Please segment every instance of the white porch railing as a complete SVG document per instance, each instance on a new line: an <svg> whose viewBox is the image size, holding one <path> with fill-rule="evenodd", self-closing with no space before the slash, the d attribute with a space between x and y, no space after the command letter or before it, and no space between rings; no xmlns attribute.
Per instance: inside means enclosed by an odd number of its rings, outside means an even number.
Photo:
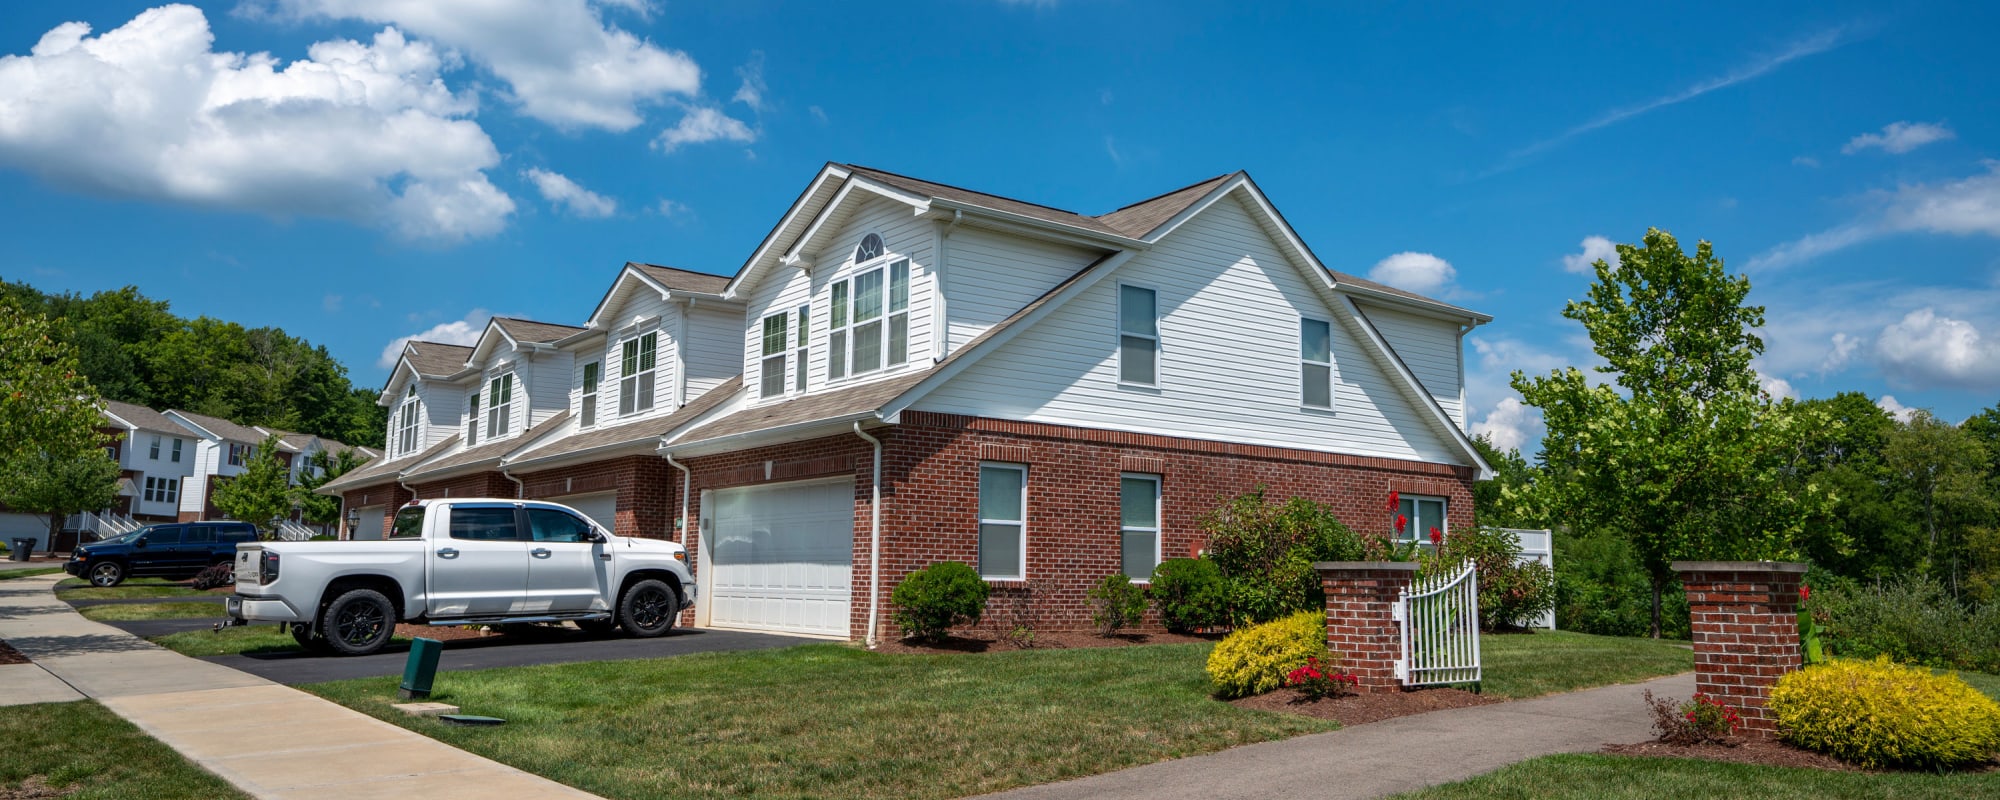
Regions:
<svg viewBox="0 0 2000 800"><path fill-rule="evenodd" d="M281 522L275 534L276 539L286 541L302 541L309 540L320 532L289 519Z"/></svg>
<svg viewBox="0 0 2000 800"><path fill-rule="evenodd" d="M1444 574L1419 577L1402 595L1394 608L1395 617L1402 623L1402 658L1396 663L1396 674L1405 686L1416 686L1479 682L1482 676L1476 569L1468 561L1458 569Z"/></svg>

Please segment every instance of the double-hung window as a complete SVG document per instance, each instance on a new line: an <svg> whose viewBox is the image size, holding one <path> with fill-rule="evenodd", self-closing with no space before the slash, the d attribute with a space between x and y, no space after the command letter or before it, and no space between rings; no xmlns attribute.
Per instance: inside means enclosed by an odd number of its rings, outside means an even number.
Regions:
<svg viewBox="0 0 2000 800"><path fill-rule="evenodd" d="M654 407L657 354L657 330L625 341L622 345L621 361L620 414L625 415L647 411Z"/></svg>
<svg viewBox="0 0 2000 800"><path fill-rule="evenodd" d="M801 305L796 309L797 319L797 330L795 338L795 390L802 393L807 390L808 378L808 362L810 305Z"/></svg>
<svg viewBox="0 0 2000 800"><path fill-rule="evenodd" d="M1161 537L1161 479L1158 475L1124 474L1121 478L1121 513L1120 542L1122 571L1133 581L1149 581L1160 559Z"/></svg>
<svg viewBox="0 0 2000 800"><path fill-rule="evenodd" d="M153 435L151 439L149 451L149 460L159 460L160 456L162 441L162 437L158 435Z"/></svg>
<svg viewBox="0 0 2000 800"><path fill-rule="evenodd" d="M1442 497L1400 495L1398 513L1407 523L1399 538L1426 544L1430 543L1430 532L1435 529L1441 537L1448 533L1446 518L1446 499Z"/></svg>
<svg viewBox="0 0 2000 800"><path fill-rule="evenodd" d="M1025 574L1025 516L1027 467L1016 464L981 464L979 476L979 507L978 568L982 577L990 579L1022 579Z"/></svg>
<svg viewBox="0 0 2000 800"><path fill-rule="evenodd" d="M1158 366L1159 340L1157 320L1157 298L1155 290L1129 285L1119 285L1119 382L1127 384L1153 386L1158 384Z"/></svg>
<svg viewBox="0 0 2000 800"><path fill-rule="evenodd" d="M504 437L510 433L514 378L512 372L493 378L489 385L487 407L487 434L489 439Z"/></svg>
<svg viewBox="0 0 2000 800"><path fill-rule="evenodd" d="M786 365L789 348L789 313L781 312L763 317L762 324L760 397L768 398L783 395L786 385Z"/></svg>
<svg viewBox="0 0 2000 800"><path fill-rule="evenodd" d="M1301 380L1301 404L1307 408L1328 409L1333 408L1333 368L1331 348L1331 331L1329 322L1310 318L1301 318L1300 372Z"/></svg>
<svg viewBox="0 0 2000 800"><path fill-rule="evenodd" d="M908 357L910 282L910 261L900 259L891 264L858 273L833 285L829 333L829 377L837 379L849 375L861 375L906 362Z"/></svg>
<svg viewBox="0 0 2000 800"><path fill-rule="evenodd" d="M184 440L179 438L175 438L172 443L170 460L175 463L181 462L184 442Z"/></svg>
<svg viewBox="0 0 2000 800"><path fill-rule="evenodd" d="M175 478L161 478L147 477L145 481L143 499L148 502L177 503L179 491L179 480Z"/></svg>
<svg viewBox="0 0 2000 800"><path fill-rule="evenodd" d="M468 405L466 438L467 448L477 446L479 439L480 409L480 401L482 393L477 386L468 393Z"/></svg>
<svg viewBox="0 0 2000 800"><path fill-rule="evenodd" d="M592 362L584 365L582 377L581 412L581 427L587 428L596 425L597 410L602 367L601 362Z"/></svg>
<svg viewBox="0 0 2000 800"><path fill-rule="evenodd" d="M229 446L227 462L230 466L244 466L247 456L246 452L249 447L236 443L230 443Z"/></svg>
<svg viewBox="0 0 2000 800"><path fill-rule="evenodd" d="M405 398L393 421L396 429L392 444L396 447L396 455L406 455L415 452L417 442L418 400L413 385L406 390ZM231 445L230 464L240 465L240 455L236 445Z"/></svg>

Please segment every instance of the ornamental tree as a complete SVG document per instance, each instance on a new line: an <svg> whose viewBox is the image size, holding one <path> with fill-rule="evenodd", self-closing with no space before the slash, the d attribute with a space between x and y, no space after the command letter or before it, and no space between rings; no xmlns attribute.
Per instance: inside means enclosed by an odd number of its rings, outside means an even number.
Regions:
<svg viewBox="0 0 2000 800"><path fill-rule="evenodd" d="M270 520L287 516L293 505L293 492L288 471L277 457L280 440L274 434L263 441L246 464L244 472L220 483L213 494L212 502L217 509L231 518L256 525L268 534L276 534Z"/></svg>
<svg viewBox="0 0 2000 800"><path fill-rule="evenodd" d="M1672 577L1670 562L1685 559L1753 559L1794 557L1808 530L1824 528L1833 496L1810 481L1798 481L1807 435L1833 424L1829 416L1786 400L1776 402L1760 388L1751 362L1764 348L1754 331L1763 324L1763 307L1744 305L1751 285L1746 277L1728 275L1708 242L1700 242L1691 256L1666 232L1649 228L1641 246L1619 245L1617 267L1599 259L1587 299L1570 301L1562 314L1583 324L1603 365L1594 369L1610 381L1593 381L1574 366L1533 379L1516 370L1511 383L1529 405L1541 408L1548 431L1544 444L1545 472L1534 485L1550 511L1577 527L1615 531L1629 539L1652 581L1652 636L1659 636L1661 593Z"/></svg>
<svg viewBox="0 0 2000 800"><path fill-rule="evenodd" d="M101 402L96 392L79 371L74 349L56 340L49 320L0 302L0 501L17 510L50 515L50 546L59 530L63 516L80 511L105 508L117 497L118 465L101 450L110 440L102 431Z"/></svg>

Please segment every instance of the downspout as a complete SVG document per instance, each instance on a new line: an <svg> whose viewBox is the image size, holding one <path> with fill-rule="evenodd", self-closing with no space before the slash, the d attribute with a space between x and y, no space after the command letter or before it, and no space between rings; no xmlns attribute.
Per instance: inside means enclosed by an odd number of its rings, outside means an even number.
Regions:
<svg viewBox="0 0 2000 800"><path fill-rule="evenodd" d="M680 513L678 528L681 543L685 546L688 520L688 501L691 489L691 473L688 467L676 461L670 453L662 453L667 463L682 473L683 480L679 505Z"/></svg>
<svg viewBox="0 0 2000 800"><path fill-rule="evenodd" d="M502 476L514 483L517 487L516 499L525 499L525 486L523 481L512 475L504 466L499 470Z"/></svg>
<svg viewBox="0 0 2000 800"><path fill-rule="evenodd" d="M853 432L873 446L871 483L870 582L871 596L869 605L868 626L864 644L872 650L876 645L876 634L879 616L879 603L882 593L879 583L880 569L880 493L882 448L881 441L862 430L860 421L853 421Z"/></svg>

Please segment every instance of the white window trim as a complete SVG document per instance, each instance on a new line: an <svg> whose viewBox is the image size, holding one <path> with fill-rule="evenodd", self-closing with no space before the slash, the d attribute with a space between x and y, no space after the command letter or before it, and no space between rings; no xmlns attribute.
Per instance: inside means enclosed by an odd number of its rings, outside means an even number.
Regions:
<svg viewBox="0 0 2000 800"><path fill-rule="evenodd" d="M1302 409L1319 412L1333 412L1337 405L1336 389L1338 384L1333 351L1333 323L1329 320L1301 315L1298 329L1300 338L1299 343L1299 402ZM1323 362L1314 361L1304 357L1304 324L1308 321L1321 323L1327 326L1328 334L1328 347L1327 360ZM1323 406L1314 405L1306 402L1305 365L1324 366L1327 370L1327 405Z"/></svg>
<svg viewBox="0 0 2000 800"><path fill-rule="evenodd" d="M1027 572L1027 528L1026 521L1029 514L1028 495L1028 466L1024 464L1004 462L982 462L978 466L981 473L987 469L1004 469L1018 471L1021 476L1020 520L990 520L980 516L978 523L981 529L988 524L1018 526L1019 560L1020 569L1017 574L1009 576L987 574L982 565L977 566L981 579L988 581L1026 581ZM978 550L977 531L974 544Z"/></svg>
<svg viewBox="0 0 2000 800"><path fill-rule="evenodd" d="M796 307L797 318L795 326L793 355L795 360L794 379L791 383L791 392L804 393L808 390L809 372L809 356L811 304L807 303Z"/></svg>
<svg viewBox="0 0 2000 800"><path fill-rule="evenodd" d="M487 381L484 388L487 394L487 399L485 412L487 423L485 431L487 442L501 441L517 435L521 426L515 426L512 411L517 395L523 393L522 382L515 377L515 373L511 370L494 376ZM494 402L495 390L499 388L504 380L506 384L506 401L498 403ZM504 421L507 429L496 434L494 420Z"/></svg>
<svg viewBox="0 0 2000 800"><path fill-rule="evenodd" d="M621 369L618 383L619 393L618 417L631 417L649 413L659 405L659 372L662 359L659 344L659 329L636 330L631 336L619 341L616 352ZM624 349L627 343L634 343L634 365L641 363L644 339L649 336L654 337L654 357L652 366L627 373L624 364ZM638 400L638 377L652 374L653 396L651 404L641 407ZM632 380L631 396L633 400L632 411L624 411L624 402L627 396L626 380Z"/></svg>
<svg viewBox="0 0 2000 800"><path fill-rule="evenodd" d="M160 458L162 439L160 435L155 434L151 436L149 448L149 460L158 461Z"/></svg>
<svg viewBox="0 0 2000 800"><path fill-rule="evenodd" d="M1441 496L1406 494L1400 494L1397 514L1402 515L1400 501L1410 501L1412 513L1407 521L1405 532L1398 540L1408 542L1413 541L1425 547L1431 546L1427 531L1420 531L1418 523L1419 515L1415 513L1421 503L1435 501L1439 506L1440 534L1447 539L1451 534L1449 523L1449 498Z"/></svg>
<svg viewBox="0 0 2000 800"><path fill-rule="evenodd" d="M185 440L181 438L174 438L171 451L171 463L180 463L182 459L183 446Z"/></svg>
<svg viewBox="0 0 2000 800"><path fill-rule="evenodd" d="M578 409L579 427L586 429L595 427L601 422L604 410L602 404L602 386L604 375L602 361L592 361L584 364L580 370L579 385L580 392ZM596 407L592 410L588 423L584 422L585 416L584 409L591 400L596 400ZM590 382L589 369L593 366L597 367L596 384Z"/></svg>
<svg viewBox="0 0 2000 800"><path fill-rule="evenodd" d="M1115 310L1114 349L1117 384L1122 387L1153 390L1161 388L1161 380L1163 347L1160 333L1159 292L1156 287L1120 281L1116 285L1116 292L1113 299ZM1125 332L1123 294L1126 287L1152 292L1154 301L1153 327L1155 332L1149 336L1141 334L1129 334ZM1123 339L1127 336L1150 339L1153 344L1154 359L1153 368L1153 381L1149 383L1132 381L1125 378L1123 367Z"/></svg>
<svg viewBox="0 0 2000 800"><path fill-rule="evenodd" d="M1118 543L1121 563L1120 568L1123 573L1123 537L1129 534L1150 532L1153 536L1155 569L1161 563L1163 556L1163 476L1157 474L1121 472L1119 477L1121 490L1120 501L1121 516L1119 529L1120 539ZM1123 481L1130 479L1150 481L1154 490L1154 526L1149 528L1129 526L1125 525L1122 517L1123 499ZM1144 585L1150 584L1150 572L1146 578L1131 578L1132 583Z"/></svg>
<svg viewBox="0 0 2000 800"><path fill-rule="evenodd" d="M760 317L756 327L759 374L758 399L762 400L786 397L792 391L790 377L786 367L790 366L794 333L790 311L781 311ZM770 352L768 340L771 320L778 320L783 329L776 351ZM771 378L770 372L773 359L778 363L778 383L776 392L767 392Z"/></svg>
<svg viewBox="0 0 2000 800"><path fill-rule="evenodd" d="M828 341L828 382L834 384L888 374L908 368L915 331L911 322L911 311L916 295L915 284L915 264L909 257L890 252L886 250L881 256L854 267L845 275L828 283L828 309L834 305L835 286L845 285L847 289L846 322L839 326L832 325L834 317L830 310L826 334ZM881 272L881 313L872 321L881 323L880 365L868 371L855 371L854 366L854 352L856 341L853 331L857 326L854 304L859 297L853 286L859 278L875 272ZM904 264L907 296L902 310L891 310L894 291L893 268L898 263ZM901 361L893 361L891 348L893 320L899 316L904 320L904 347ZM837 333L843 335L841 354L844 374L837 378L832 376L832 336Z"/></svg>

